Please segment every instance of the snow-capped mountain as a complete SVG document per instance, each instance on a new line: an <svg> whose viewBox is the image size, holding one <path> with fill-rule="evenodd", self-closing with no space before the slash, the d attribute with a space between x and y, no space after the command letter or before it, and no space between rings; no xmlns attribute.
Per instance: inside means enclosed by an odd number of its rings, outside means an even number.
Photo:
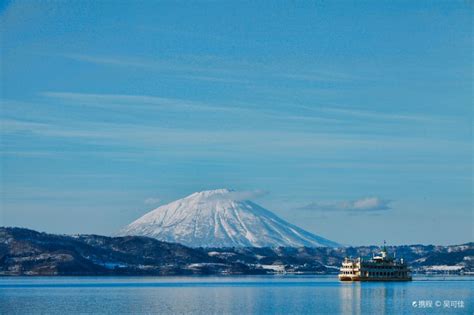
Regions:
<svg viewBox="0 0 474 315"><path fill-rule="evenodd" d="M118 235L135 235L152 237L163 241L180 243L192 247L275 247L279 246L292 247L299 247L303 246L312 247L325 246L336 247L337 243L313 234L287 222L264 208L248 200L240 200L243 195L228 189L219 189L194 193L184 198L159 207L144 215L121 230Z"/></svg>

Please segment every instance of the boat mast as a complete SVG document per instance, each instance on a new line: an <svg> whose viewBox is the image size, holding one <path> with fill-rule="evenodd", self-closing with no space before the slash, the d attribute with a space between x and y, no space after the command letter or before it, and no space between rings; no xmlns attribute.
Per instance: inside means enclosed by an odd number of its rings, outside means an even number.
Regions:
<svg viewBox="0 0 474 315"><path fill-rule="evenodd" d="M386 242L384 239L384 244L381 252L383 260L384 259L388 256L387 255Z"/></svg>

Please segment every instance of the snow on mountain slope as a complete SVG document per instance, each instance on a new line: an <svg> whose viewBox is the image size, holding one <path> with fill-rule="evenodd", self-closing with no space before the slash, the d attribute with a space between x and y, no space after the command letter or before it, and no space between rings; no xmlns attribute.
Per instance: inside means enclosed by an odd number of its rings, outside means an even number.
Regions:
<svg viewBox="0 0 474 315"><path fill-rule="evenodd" d="M308 246L309 247L326 246L335 247L339 244L308 232L285 221L271 212L248 200L240 200L237 192L226 189L219 189L194 193L184 198L159 207L144 215L121 230L118 235L136 235L152 237L164 241L180 243L192 247L275 247L279 246L294 247Z"/></svg>

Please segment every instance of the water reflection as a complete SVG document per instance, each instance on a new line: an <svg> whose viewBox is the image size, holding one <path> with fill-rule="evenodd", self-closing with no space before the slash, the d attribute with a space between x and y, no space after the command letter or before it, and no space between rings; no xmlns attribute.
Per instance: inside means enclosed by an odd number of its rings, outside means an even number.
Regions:
<svg viewBox="0 0 474 315"><path fill-rule="evenodd" d="M398 309L403 310L403 308L409 306L409 302L406 297L406 290L405 286L410 284L404 283L390 283L386 282L368 283L355 282L353 283L341 283L339 295L340 314L364 314L369 313L386 314L393 313L394 309Z"/></svg>
<svg viewBox="0 0 474 315"><path fill-rule="evenodd" d="M361 283L341 283L340 293L339 298L339 303L341 307L340 313L345 315L346 314L354 314L356 315L361 314Z"/></svg>

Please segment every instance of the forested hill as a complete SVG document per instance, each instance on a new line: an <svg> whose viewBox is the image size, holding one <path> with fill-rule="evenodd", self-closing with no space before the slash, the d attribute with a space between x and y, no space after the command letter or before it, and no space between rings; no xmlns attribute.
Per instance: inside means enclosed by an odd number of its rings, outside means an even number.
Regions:
<svg viewBox="0 0 474 315"><path fill-rule="evenodd" d="M369 257L380 249L375 246L349 247L333 248L328 247L274 248L190 248L179 244L162 242L152 238L135 236L117 237L110 237L95 235L59 235L43 233L21 228L0 228L0 275L156 275L253 274L294 273L327 274L337 273L340 263L346 256L359 257ZM416 273L443 273L468 274L474 272L474 242L450 246L414 245L388 247L389 252L405 259Z"/></svg>

